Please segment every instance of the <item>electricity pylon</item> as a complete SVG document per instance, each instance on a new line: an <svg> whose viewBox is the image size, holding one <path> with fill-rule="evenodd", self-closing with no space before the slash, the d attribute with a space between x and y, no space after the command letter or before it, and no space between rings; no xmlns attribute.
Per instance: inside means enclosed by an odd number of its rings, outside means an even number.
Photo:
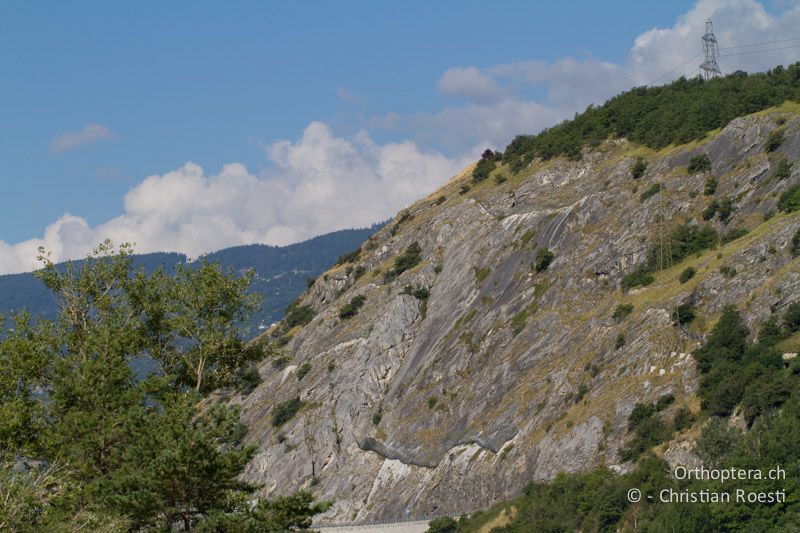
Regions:
<svg viewBox="0 0 800 533"><path fill-rule="evenodd" d="M701 40L705 57L705 61L699 66L701 76L707 80L722 75L721 71L717 63L716 59L719 53L717 41L713 31L712 21L709 18L706 22L706 31Z"/></svg>

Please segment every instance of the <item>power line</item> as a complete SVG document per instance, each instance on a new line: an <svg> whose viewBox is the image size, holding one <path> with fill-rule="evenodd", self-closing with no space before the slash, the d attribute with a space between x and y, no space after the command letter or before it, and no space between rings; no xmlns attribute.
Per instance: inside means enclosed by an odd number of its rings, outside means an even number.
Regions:
<svg viewBox="0 0 800 533"><path fill-rule="evenodd" d="M740 52L729 54L720 55L719 57L727 57L752 54L765 52L769 52L796 48L800 47L800 43L796 45L793 45L781 47L767 49L755 50Z"/></svg>
<svg viewBox="0 0 800 533"><path fill-rule="evenodd" d="M720 50L727 50L740 48L744 48L769 44L775 44L785 42L796 41L800 40L800 36L795 38L790 38L778 40L761 42L762 43L755 43L739 45L727 47L721 47Z"/></svg>
<svg viewBox="0 0 800 533"><path fill-rule="evenodd" d="M703 54L703 52L699 52L699 53L692 57L676 67L668 71L652 81L649 85L652 85L665 77L670 74L683 67Z"/></svg>

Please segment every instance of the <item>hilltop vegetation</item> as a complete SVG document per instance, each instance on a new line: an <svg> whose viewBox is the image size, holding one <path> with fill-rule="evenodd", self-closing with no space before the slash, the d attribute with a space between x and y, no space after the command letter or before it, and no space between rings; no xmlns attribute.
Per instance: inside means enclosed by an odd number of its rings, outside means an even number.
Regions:
<svg viewBox="0 0 800 533"><path fill-rule="evenodd" d="M512 169L519 170L536 158L547 159L560 156L579 158L583 147L594 147L610 138L625 138L633 142L655 149L662 148L671 144L678 145L703 138L708 132L724 126L733 119L780 104L787 100L800 101L800 62L785 68L779 66L765 73L748 74L741 71L707 81L700 78L687 79L683 77L668 85L653 87L638 87L617 96L598 107L590 106L584 113L535 135L518 135L507 147L503 155L504 162L510 164Z"/></svg>

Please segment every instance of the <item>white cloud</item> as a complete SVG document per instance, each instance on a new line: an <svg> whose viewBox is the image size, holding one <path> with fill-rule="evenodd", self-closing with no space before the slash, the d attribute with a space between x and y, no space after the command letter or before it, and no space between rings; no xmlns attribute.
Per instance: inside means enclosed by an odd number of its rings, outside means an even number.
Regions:
<svg viewBox="0 0 800 533"><path fill-rule="evenodd" d="M336 136L325 123L311 122L298 141L281 141L266 148L272 166L255 175L239 163L228 164L218 174L208 174L193 162L166 174L149 176L126 194L124 214L92 228L83 218L66 214L45 229L44 237L12 245L0 241L0 274L34 269L37 246L44 245L57 260L81 257L104 238L137 242L139 251L180 251L192 256L228 246L253 243L285 244L341 228L364 226L393 215L398 210L435 189L488 146L502 149L515 134L536 132L634 85L665 83L682 75L695 76L699 62L700 40L706 18L712 18L721 50L720 65L724 73L739 69L755 71L796 61L798 48L778 50L776 45L744 46L795 37L800 26L800 6L795 5L775 16L753 0L701 0L671 27L650 29L636 38L622 64L591 58L564 58L551 62L533 60L499 64L485 69L470 66L449 68L436 83L441 92L466 100L438 111L402 115L390 113L364 120L366 129L388 131L413 140L377 145L365 131L350 137ZM106 126L91 124L79 132L70 132L53 141L50 151L59 153L114 136ZM357 98L341 87L337 92L345 102ZM442 151L421 148L439 146Z"/></svg>
<svg viewBox="0 0 800 533"><path fill-rule="evenodd" d="M315 122L308 126L299 140L277 142L267 149L273 167L256 176L239 163L227 164L219 173L209 175L198 165L190 163L166 174L147 177L125 195L125 214L92 228L84 219L67 214L46 228L44 237L12 245L0 241L0 274L35 269L38 245L49 249L55 261L82 257L106 237L117 243L132 241L139 252L178 251L192 256L234 245L255 243L286 244L338 229L366 226L394 215L397 211L435 189L469 162L466 158L450 159L436 152L426 151L411 141L378 145L364 131L351 138L336 137L326 124Z"/></svg>
<svg viewBox="0 0 800 533"><path fill-rule="evenodd" d="M107 127L96 123L86 125L83 129L76 131L72 131L64 133L53 140L48 147L48 153L53 154L60 154L80 148L87 147L100 141L114 138L116 136L114 132Z"/></svg>
<svg viewBox="0 0 800 533"><path fill-rule="evenodd" d="M464 98L469 101L480 102L487 102L497 100L506 95L506 90L490 77L480 73L476 67L451 67L441 76L437 83L437 88L444 93Z"/></svg>
<svg viewBox="0 0 800 533"><path fill-rule="evenodd" d="M357 104L362 103L363 99L359 96L351 92L343 87L336 87L335 90L337 96L343 103L350 104Z"/></svg>

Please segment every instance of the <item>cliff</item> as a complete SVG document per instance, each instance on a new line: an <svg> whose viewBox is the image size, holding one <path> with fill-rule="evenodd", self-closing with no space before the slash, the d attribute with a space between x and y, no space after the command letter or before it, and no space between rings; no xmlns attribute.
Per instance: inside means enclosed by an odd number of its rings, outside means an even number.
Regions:
<svg viewBox="0 0 800 533"><path fill-rule="evenodd" d="M789 104L735 120L697 142L653 150L622 140L606 141L577 160L537 159L515 174L503 164L486 179L473 184L469 168L434 194L408 208L362 245L360 253L321 276L296 304L314 309L313 319L280 330L288 344L261 364L262 383L248 394L231 399L243 405L243 417L261 450L246 470L245 480L264 484L264 493L311 489L317 497L336 500L323 521L371 520L470 512L516 494L531 480L549 479L561 471L579 471L603 464L625 471L618 454L627 437L627 417L635 403L674 393L676 404L698 411L696 367L689 353L700 344L726 304L737 304L751 326L800 297L800 265L788 250L800 224L800 212L781 213L777 206L781 193L798 184L799 165L780 178L781 161L797 161L800 150L800 105ZM660 264L650 285L622 291L622 280L657 250L679 248L675 227L713 226L722 239L717 245ZM276 406L296 397L302 402L297 414L281 425L272 425ZM676 327L672 316L679 305L691 305L697 317L686 327ZM698 154L709 155L711 172L689 172L686 165ZM729 216L702 216L714 200L733 209ZM771 131L781 130L785 140L773 152L764 149ZM685 436L680 436L662 453L686 456ZM642 178L631 177L638 157L648 162ZM695 276L681 283L680 274L691 265ZM633 305L629 315L614 312L623 304ZM364 305L342 309L360 295ZM707 186L711 175L717 179L715 190ZM552 262L547 263L543 249L553 252Z"/></svg>

